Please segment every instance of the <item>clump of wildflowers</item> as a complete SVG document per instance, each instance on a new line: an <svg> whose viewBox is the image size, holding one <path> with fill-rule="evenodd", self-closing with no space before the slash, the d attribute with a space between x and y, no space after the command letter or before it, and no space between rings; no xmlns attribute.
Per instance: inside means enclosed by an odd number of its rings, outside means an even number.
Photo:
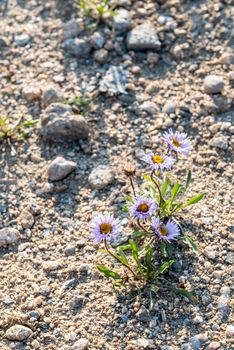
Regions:
<svg viewBox="0 0 234 350"><path fill-rule="evenodd" d="M192 143L185 133L171 130L165 132L162 139L168 147L165 153L153 150L145 154L142 160L149 166L150 171L149 175L143 174L144 183L142 187L136 188L134 181L136 175L136 171L135 167L128 165L124 170L125 175L129 178L132 190L132 196L126 196L126 204L124 207L124 211L129 213L133 230L132 237L127 244L118 246L115 253L107 243L107 239L120 233L120 227L118 221L112 215L108 214L99 215L94 218L91 225L94 237L96 242L104 242L105 248L107 253L120 263L130 272L130 275L122 275L104 266L98 266L98 269L108 277L114 279L114 285L122 285L126 283L136 283L143 286L147 285L152 291L156 292L160 289L168 289L187 297L194 301L196 298L188 291L182 288L179 288L162 276L174 262L173 255L173 248L177 241L187 244L196 254L197 250L195 243L192 238L186 235L181 223L178 220L177 213L201 200L205 194L201 193L189 199L183 200L186 196L188 188L192 180L192 176L191 171L188 171L185 182L181 183L177 180L170 180L170 174L180 155L188 157L192 149Z"/></svg>

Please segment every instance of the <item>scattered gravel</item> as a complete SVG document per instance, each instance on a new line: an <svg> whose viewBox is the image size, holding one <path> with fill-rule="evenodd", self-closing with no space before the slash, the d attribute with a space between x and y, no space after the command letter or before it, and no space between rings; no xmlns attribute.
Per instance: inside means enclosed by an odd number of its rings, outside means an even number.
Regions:
<svg viewBox="0 0 234 350"><path fill-rule="evenodd" d="M13 148L1 142L0 167L0 350L71 350L85 347L91 350L195 350L232 350L234 333L232 309L233 275L233 230L232 226L233 188L233 173L232 160L234 127L233 8L231 0L184 1L170 0L132 1L128 0L110 1L116 16L106 15L98 22L80 11L79 1L3 0L0 4L1 21L0 46L1 73L0 116L10 115L10 124L14 125L22 114L29 119L40 119L40 129L36 127L23 142L13 142ZM170 127L189 134L193 144L191 158L184 158L175 172L183 181L186 170L191 168L193 175L193 186L187 194L188 198L199 192L206 192L206 199L183 213L184 223L189 234L197 243L200 254L196 256L188 249L175 245L175 261L170 272L174 281L192 290L198 299L198 303L191 303L181 297L170 294L151 295L146 288L141 292L121 289L114 290L108 280L102 276L96 268L97 264L118 268L113 259L100 251L104 247L94 245L89 229L90 220L96 212L113 212L120 220L123 230L111 243L113 247L128 240L131 231L123 208L123 196L130 193L130 185L121 170L125 164L136 164L139 176L146 169L141 160L143 153L157 147L162 133ZM58 156L77 165L75 171L61 181L48 181L47 168ZM72 106L66 102L76 98Z"/></svg>

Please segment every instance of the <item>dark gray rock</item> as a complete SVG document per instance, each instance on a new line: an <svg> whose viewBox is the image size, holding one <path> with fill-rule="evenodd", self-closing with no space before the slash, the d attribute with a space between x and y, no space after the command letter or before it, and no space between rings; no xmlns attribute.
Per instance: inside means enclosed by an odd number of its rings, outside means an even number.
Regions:
<svg viewBox="0 0 234 350"><path fill-rule="evenodd" d="M74 38L76 39L70 38L72 39L67 39L64 43L64 50L74 56L78 58L83 58L88 57L90 52L92 48L90 43L89 40Z"/></svg>
<svg viewBox="0 0 234 350"><path fill-rule="evenodd" d="M77 20L73 18L69 21L63 24L62 31L62 38L63 40L67 40L67 39L75 37L82 32L83 29L77 21Z"/></svg>
<svg viewBox="0 0 234 350"><path fill-rule="evenodd" d="M105 43L105 39L103 35L99 32L94 32L90 38L90 42L93 48L96 49L101 49L103 47Z"/></svg>
<svg viewBox="0 0 234 350"><path fill-rule="evenodd" d="M119 9L115 15L113 17L113 27L117 33L118 34L119 34L123 33L131 28L131 25L132 21L130 15L128 11L124 9Z"/></svg>
<svg viewBox="0 0 234 350"><path fill-rule="evenodd" d="M67 105L60 103L54 103L49 105L41 116L41 133L45 138L50 139L54 141L64 141L84 139L88 137L89 128L83 116L74 114L71 107Z"/></svg>
<svg viewBox="0 0 234 350"><path fill-rule="evenodd" d="M127 37L127 46L129 50L148 50L146 49L160 50L161 46L161 44L157 35L155 27L151 24L150 23L146 23L137 26L130 31Z"/></svg>

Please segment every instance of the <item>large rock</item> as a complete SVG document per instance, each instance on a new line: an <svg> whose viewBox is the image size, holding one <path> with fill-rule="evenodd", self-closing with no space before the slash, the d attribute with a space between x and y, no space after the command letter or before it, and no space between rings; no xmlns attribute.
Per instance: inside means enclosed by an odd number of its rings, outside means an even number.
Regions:
<svg viewBox="0 0 234 350"><path fill-rule="evenodd" d="M71 106L59 103L53 103L47 107L47 108L41 116L41 133L45 138L57 141L65 141L83 139L87 138L89 130L88 124L86 122L83 116L74 114L72 110Z"/></svg>
<svg viewBox="0 0 234 350"><path fill-rule="evenodd" d="M117 34L120 34L126 31L131 28L131 18L129 12L125 9L119 9L115 15L113 17L113 28L116 30Z"/></svg>
<svg viewBox="0 0 234 350"><path fill-rule="evenodd" d="M52 181L56 181L64 179L67 176L76 168L76 163L72 161L69 161L65 159L62 157L57 157L57 158L53 160L49 166L47 171L48 175L48 178Z"/></svg>
<svg viewBox="0 0 234 350"><path fill-rule="evenodd" d="M15 325L11 327L6 331L6 337L8 340L23 341L27 339L27 338L33 334L32 330L29 328L22 325Z"/></svg>
<svg viewBox="0 0 234 350"><path fill-rule="evenodd" d="M88 40L75 38L76 39L67 39L64 43L64 47L65 51L78 58L81 58L88 57L92 47L89 41Z"/></svg>
<svg viewBox="0 0 234 350"><path fill-rule="evenodd" d="M113 182L114 178L114 175L111 168L109 166L103 165L99 165L98 167L94 168L90 175L88 179L91 187L94 189L102 189L106 187Z"/></svg>
<svg viewBox="0 0 234 350"><path fill-rule="evenodd" d="M0 247L4 247L8 245L16 243L19 239L20 238L20 234L18 230L10 227L8 228L4 228L0 230Z"/></svg>
<svg viewBox="0 0 234 350"><path fill-rule="evenodd" d="M155 27L151 24L150 23L146 23L137 26L130 31L127 37L127 46L129 50L145 50L149 49L158 50L161 48L161 44L158 38Z"/></svg>
<svg viewBox="0 0 234 350"><path fill-rule="evenodd" d="M204 81L204 91L208 94L212 94L219 93L223 90L224 86L224 82L222 77L215 75L210 75L206 77Z"/></svg>

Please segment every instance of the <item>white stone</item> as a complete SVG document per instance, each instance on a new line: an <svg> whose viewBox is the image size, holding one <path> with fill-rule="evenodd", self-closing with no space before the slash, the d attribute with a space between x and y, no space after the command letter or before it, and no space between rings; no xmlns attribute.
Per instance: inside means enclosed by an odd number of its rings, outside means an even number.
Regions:
<svg viewBox="0 0 234 350"><path fill-rule="evenodd" d="M19 239L20 238L20 234L18 230L14 228L8 227L9 228L4 228L0 230L0 247L4 247L8 245L16 243Z"/></svg>
<svg viewBox="0 0 234 350"><path fill-rule="evenodd" d="M15 325L11 327L6 331L6 338L9 340L23 341L33 334L32 330L29 328L22 325Z"/></svg>

